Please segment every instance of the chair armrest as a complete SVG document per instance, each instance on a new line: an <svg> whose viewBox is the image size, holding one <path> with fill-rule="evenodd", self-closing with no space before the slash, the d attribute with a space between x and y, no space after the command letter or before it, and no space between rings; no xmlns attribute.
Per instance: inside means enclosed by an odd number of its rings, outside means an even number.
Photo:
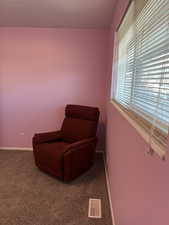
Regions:
<svg viewBox="0 0 169 225"><path fill-rule="evenodd" d="M70 150L75 150L81 147L83 147L92 143L96 143L97 142L97 138L95 137L91 138L90 138L75 142L71 144L67 147L67 151L66 152Z"/></svg>
<svg viewBox="0 0 169 225"><path fill-rule="evenodd" d="M47 142L57 141L62 139L61 136L61 131L55 131L55 132L39 133L34 135L33 138L33 146Z"/></svg>
<svg viewBox="0 0 169 225"><path fill-rule="evenodd" d="M69 181L73 179L81 174L89 168L93 164L95 156L95 152L97 140L97 138L90 138L85 140L79 141L69 145L66 152L64 154L64 181Z"/></svg>

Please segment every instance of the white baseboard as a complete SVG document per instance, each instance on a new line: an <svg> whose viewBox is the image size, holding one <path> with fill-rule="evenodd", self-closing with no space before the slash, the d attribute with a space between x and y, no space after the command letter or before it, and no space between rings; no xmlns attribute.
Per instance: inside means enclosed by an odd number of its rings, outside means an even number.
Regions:
<svg viewBox="0 0 169 225"><path fill-rule="evenodd" d="M113 207L113 206L111 198L110 183L108 173L107 164L105 156L105 154L103 154L104 164L105 171L106 179L107 188L109 201L111 214L112 220L113 225L116 225L115 220L114 212Z"/></svg>
<svg viewBox="0 0 169 225"><path fill-rule="evenodd" d="M0 147L0 150L13 150L26 151L33 151L33 148L25 147Z"/></svg>

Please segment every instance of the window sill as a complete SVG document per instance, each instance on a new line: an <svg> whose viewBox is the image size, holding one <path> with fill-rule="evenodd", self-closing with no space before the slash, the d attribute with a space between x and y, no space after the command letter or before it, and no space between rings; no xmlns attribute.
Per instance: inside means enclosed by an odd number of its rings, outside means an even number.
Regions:
<svg viewBox="0 0 169 225"><path fill-rule="evenodd" d="M129 122L131 126L135 128L140 135L146 142L147 143L149 144L150 138L149 134L132 118L123 110L115 100L111 100L111 104L117 109L115 110L118 110L123 117ZM162 159L164 159L166 154L166 152L164 148L155 142L153 140L151 146L155 153L157 153L158 156Z"/></svg>

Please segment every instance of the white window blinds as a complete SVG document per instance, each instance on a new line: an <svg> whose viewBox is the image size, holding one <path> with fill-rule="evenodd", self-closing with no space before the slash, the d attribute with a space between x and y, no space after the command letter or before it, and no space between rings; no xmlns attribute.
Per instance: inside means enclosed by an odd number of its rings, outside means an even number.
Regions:
<svg viewBox="0 0 169 225"><path fill-rule="evenodd" d="M169 0L151 0L145 1L144 7L138 8L138 0L133 0L117 33L118 37L118 54L117 83L115 99L127 109L138 115L143 126L148 122L146 126L145 126L150 135L150 144L155 141L165 148L166 140L169 124Z"/></svg>

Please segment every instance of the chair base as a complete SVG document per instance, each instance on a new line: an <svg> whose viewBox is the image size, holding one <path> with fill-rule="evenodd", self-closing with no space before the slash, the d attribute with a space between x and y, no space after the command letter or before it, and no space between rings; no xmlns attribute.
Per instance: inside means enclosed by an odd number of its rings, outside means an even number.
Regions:
<svg viewBox="0 0 169 225"><path fill-rule="evenodd" d="M61 173L59 173L50 169L50 168L43 166L36 162L36 165L39 170L44 173L48 175L53 177L54 178L58 179L63 182L67 183L72 181L81 176L89 170L91 169L94 163L92 163L89 167L82 171L80 173L73 177L70 177L64 178L63 172Z"/></svg>

